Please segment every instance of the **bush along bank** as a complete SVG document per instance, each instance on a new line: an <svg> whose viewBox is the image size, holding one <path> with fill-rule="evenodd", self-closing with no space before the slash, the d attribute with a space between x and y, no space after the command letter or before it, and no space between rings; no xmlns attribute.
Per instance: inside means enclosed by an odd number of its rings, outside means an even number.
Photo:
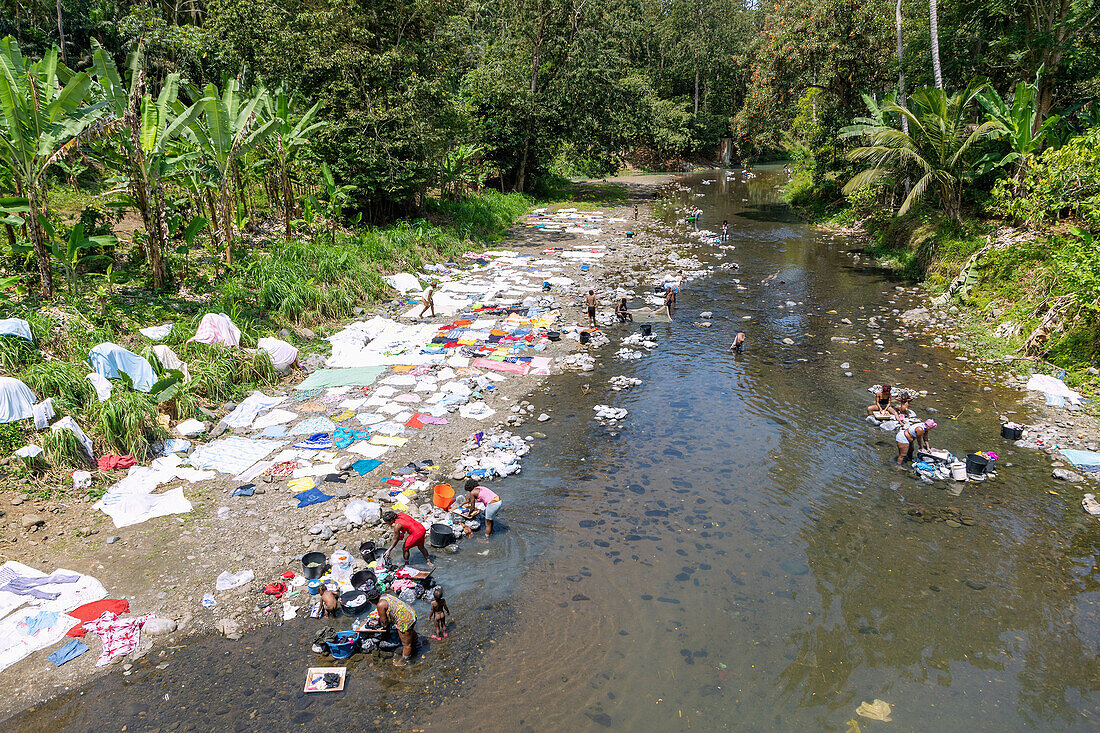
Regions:
<svg viewBox="0 0 1100 733"><path fill-rule="evenodd" d="M985 213L966 213L956 222L925 208L900 217L864 191L838 198L836 188L824 191L810 183L807 176L796 174L787 190L789 202L826 233L854 236L863 245L852 250L852 258L891 269L909 281L918 282L929 292L930 319L939 320L951 333L945 336L975 357L1010 365L1015 371L1062 374L1067 383L1092 394L1100 390L1100 343L1097 339L1100 313L1100 247L1087 221L1039 219L1030 224Z"/></svg>
<svg viewBox="0 0 1100 733"><path fill-rule="evenodd" d="M352 231L334 230L283 243L275 221L270 232L255 231L242 242L232 267L211 258L176 255L171 265L180 287L171 295L148 292L140 264L127 268L133 252L115 252L106 287L70 290L47 302L30 295L0 303L0 318L11 319L0 338L0 375L24 383L39 403L49 399L55 416L45 424L70 416L91 443L94 454L132 454L139 462L151 456L153 446L168 437L161 418L208 420L224 403L238 401L253 390L274 385L282 380L266 350L257 348L261 339L275 338L307 353L328 345L319 336L334 324L394 295L384 275L453 259L500 238L518 216L533 206L530 196L490 192L429 206L426 219ZM90 467L87 452L73 430L37 430L29 417L0 426L3 471L15 475L24 491L47 495L68 485L71 470ZM98 344L115 344L148 362L159 384L138 392L125 374L113 384L112 397L100 402L92 380L89 356ZM206 313L225 313L240 329L239 348L190 342ZM171 323L171 331L154 339L142 334L142 328ZM42 448L44 453L26 459L12 454L29 443ZM88 490L93 499L103 488L96 479Z"/></svg>

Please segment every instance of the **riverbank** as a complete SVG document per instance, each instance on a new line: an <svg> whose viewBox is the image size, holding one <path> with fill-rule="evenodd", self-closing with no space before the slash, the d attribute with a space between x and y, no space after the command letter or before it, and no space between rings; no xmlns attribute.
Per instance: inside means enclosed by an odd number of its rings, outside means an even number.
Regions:
<svg viewBox="0 0 1100 733"><path fill-rule="evenodd" d="M177 631L165 637L144 636L138 655L159 654L219 630L235 638L258 626L281 621L282 608L256 592L288 570L300 570L300 554L316 549L330 553L341 546L354 553L360 542L370 539L388 545L388 534L380 528L355 527L341 512L351 500L375 497L385 476L399 474L401 466L428 459L441 468L430 483L456 476L455 467L474 431L532 430L537 417L524 402L550 375L503 376L482 398L486 406L497 413L486 421L447 413L448 424L420 431L404 446L392 449L379 467L362 477L353 472L341 486L322 485L338 498L302 509L286 493L285 479L270 484L256 479L257 492L250 497L228 496L242 481L223 476L184 487L193 511L115 530L103 514L91 511L90 500L31 499L10 491L3 500L10 514L43 516L45 523L15 537L4 557L48 570L60 567L95 576L106 586L109 596L129 599L134 614L152 613L176 621ZM659 177L639 177L613 182L626 188L628 195L621 206L600 209L609 231L598 236L520 226L511 230L503 246L517 254L545 258L544 247L583 248L598 244L606 253L580 263L563 260L542 268L574 281L551 290L560 315L554 326L568 333L572 324L585 324L582 294L588 286L603 290L640 279L669 264L669 251L648 211L656 187L667 179ZM58 668L44 668L43 654L35 653L1 673L12 681L0 717L83 683L96 673L93 653ZM253 570L256 580L237 589L215 594L215 608L203 608L203 596L214 591L214 578L220 573ZM550 360L549 374L561 374L563 358L588 352L579 342L565 337L538 354ZM401 301L386 304L359 316L398 319L410 306ZM628 240L621 230L634 227L634 205L638 206L637 234ZM298 373L278 385L283 390L302 380ZM409 499L413 507L430 500L430 494ZM224 405L211 419L221 420L231 411ZM606 314L613 303L603 295L600 309ZM430 322L440 326L451 321L442 314ZM307 609L293 598L299 617ZM473 370L481 374L502 375L493 370ZM297 410L292 400L279 407Z"/></svg>
<svg viewBox="0 0 1100 733"><path fill-rule="evenodd" d="M910 292L922 305L901 315L908 336L911 332L959 352L960 370L1022 391L1020 406L1034 415L1021 446L1046 452L1054 470L1070 468L1059 452L1060 448L1100 451L1100 412L1094 399L1100 392L1100 371L1087 359L1093 347L1077 333L1086 324L1071 325L1068 333L1058 333L1061 327L1050 329L1071 347L1052 346L1053 358L1028 355L1024 344L1043 324L1046 311L1038 286L1047 279L1041 270L1055 266L1068 229L1045 235L975 220L955 228L933 219L900 221L882 214L861 213L852 203L831 211L818 205L794 207L818 231L832 239L846 242L845 250L855 266L888 270L909 281L921 280ZM1074 411L1048 405L1042 393L1023 389L1032 374L1060 374L1066 383L1088 398L1080 409ZM1100 475L1075 473L1077 486L1096 488ZM1019 410L1000 410L1001 421L1012 421Z"/></svg>

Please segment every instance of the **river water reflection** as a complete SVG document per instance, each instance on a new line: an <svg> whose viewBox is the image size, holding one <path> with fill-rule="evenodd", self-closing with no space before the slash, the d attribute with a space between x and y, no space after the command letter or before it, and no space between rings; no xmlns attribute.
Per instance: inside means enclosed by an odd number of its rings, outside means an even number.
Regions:
<svg viewBox="0 0 1100 733"><path fill-rule="evenodd" d="M331 697L300 694L312 627L267 627L236 644L210 639L174 653L165 671L143 663L128 679L116 674L15 721L24 730L103 730L104 719L133 730L288 729L291 725L486 730L845 730L861 701L881 698L893 706L893 724L858 718L863 730L1098 729L1098 562L1100 525L1081 514L1073 491L1053 486L1045 458L1015 449L999 437L998 410L1012 409L1017 395L957 374L953 354L895 337L892 312L913 306L884 273L852 265L845 241L816 235L778 202L782 171L766 169L749 182L726 181L721 171L693 176L679 197L703 209L700 226L715 230L728 218L732 250L684 244L706 263L738 262L740 269L718 269L684 289L675 323L654 327L661 347L637 362L614 362L618 330L600 371L555 379L541 400L557 408L520 474L499 485L508 502L492 541L468 540L459 555L441 559L457 624L448 642L434 644L412 673L353 658L347 693ZM868 385L884 380L930 391L914 408L938 410L933 443L960 455L982 448L1002 453L997 480L967 484L959 496L893 468L893 438L862 421ZM910 521L906 509L954 507L975 520L972 527ZM626 425L612 431L590 419L599 402L629 409ZM643 385L613 394L603 384L618 373L643 379ZM744 356L725 351L739 328L750 338ZM711 329L692 326L701 311L713 311ZM884 321L877 331L866 326L872 314ZM833 336L863 339L855 345L832 341Z"/></svg>

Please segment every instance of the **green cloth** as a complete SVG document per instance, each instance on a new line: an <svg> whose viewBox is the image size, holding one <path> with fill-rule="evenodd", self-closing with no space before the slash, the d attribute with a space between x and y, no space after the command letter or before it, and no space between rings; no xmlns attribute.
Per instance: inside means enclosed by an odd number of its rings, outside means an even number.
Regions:
<svg viewBox="0 0 1100 733"><path fill-rule="evenodd" d="M313 373L304 381L293 389L300 390L346 386L371 386L386 368L384 367L359 367L353 368L322 369Z"/></svg>

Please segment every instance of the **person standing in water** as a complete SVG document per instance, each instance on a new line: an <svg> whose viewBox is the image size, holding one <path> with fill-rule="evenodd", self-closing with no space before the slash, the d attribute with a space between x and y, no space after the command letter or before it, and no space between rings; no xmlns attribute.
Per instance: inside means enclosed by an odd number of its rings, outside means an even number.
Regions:
<svg viewBox="0 0 1100 733"><path fill-rule="evenodd" d="M596 315L597 298L594 290L589 290L585 300L587 308L587 313L591 328L597 328Z"/></svg>
<svg viewBox="0 0 1100 733"><path fill-rule="evenodd" d="M733 343L729 350L739 353L743 353L743 345L746 339L744 332L739 331L736 335Z"/></svg>
<svg viewBox="0 0 1100 733"><path fill-rule="evenodd" d="M722 235L722 241L728 241L728 220L723 220L721 229Z"/></svg>

